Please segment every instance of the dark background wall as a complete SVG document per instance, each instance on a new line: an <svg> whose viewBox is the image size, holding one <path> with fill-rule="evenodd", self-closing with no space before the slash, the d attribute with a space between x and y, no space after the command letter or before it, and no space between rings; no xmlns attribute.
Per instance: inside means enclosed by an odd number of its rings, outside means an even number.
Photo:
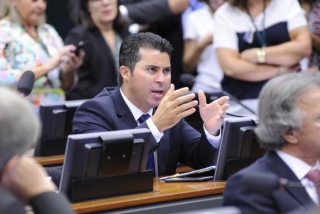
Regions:
<svg viewBox="0 0 320 214"><path fill-rule="evenodd" d="M65 38L69 31L74 25L71 19L69 9L68 0L47 0L47 9L46 13L47 17L47 23L53 25L58 32L62 39L66 39ZM73 7L72 5L69 6Z"/></svg>

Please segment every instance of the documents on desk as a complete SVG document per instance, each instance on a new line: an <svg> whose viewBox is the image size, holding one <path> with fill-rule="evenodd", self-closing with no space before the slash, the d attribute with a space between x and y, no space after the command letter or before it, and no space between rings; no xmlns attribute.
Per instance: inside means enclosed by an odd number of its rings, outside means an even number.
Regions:
<svg viewBox="0 0 320 214"><path fill-rule="evenodd" d="M160 181L164 181L168 179L175 178L182 178L187 177L187 176L201 173L206 172L212 170L216 168L215 164L214 166L211 166L197 170L189 171L191 172L181 173L177 173L173 175L160 178ZM199 179L197 180L195 179L194 181L199 181ZM207 175L206 177L208 177ZM191 181L190 179L189 181ZM208 178L207 179L208 181Z"/></svg>

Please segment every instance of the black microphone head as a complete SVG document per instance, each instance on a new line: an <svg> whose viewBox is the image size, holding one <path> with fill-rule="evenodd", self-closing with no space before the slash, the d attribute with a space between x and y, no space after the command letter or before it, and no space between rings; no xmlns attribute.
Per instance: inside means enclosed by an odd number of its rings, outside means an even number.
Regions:
<svg viewBox="0 0 320 214"><path fill-rule="evenodd" d="M25 96L28 96L31 92L32 91L35 80L35 76L33 72L29 70L23 73L17 85L17 90L22 94Z"/></svg>
<svg viewBox="0 0 320 214"><path fill-rule="evenodd" d="M269 193L282 187L281 184L283 185L285 184L284 182L286 181L280 181L279 177L275 175L270 173L257 172L255 173L247 173L243 174L242 181L241 181L243 186L244 185L249 189L253 191L257 191L257 190L262 192Z"/></svg>
<svg viewBox="0 0 320 214"><path fill-rule="evenodd" d="M192 87L195 81L195 76L191 74L183 73L185 74L181 74L179 78L180 82L184 84L189 87Z"/></svg>

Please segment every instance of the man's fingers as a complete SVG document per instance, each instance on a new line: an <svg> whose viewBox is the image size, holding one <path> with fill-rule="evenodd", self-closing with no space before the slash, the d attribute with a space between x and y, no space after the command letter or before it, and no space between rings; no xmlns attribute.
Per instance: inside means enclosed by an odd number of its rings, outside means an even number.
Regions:
<svg viewBox="0 0 320 214"><path fill-rule="evenodd" d="M191 94L187 94L180 96L176 99L176 103L175 104L179 106L180 105L182 104L191 102L195 97L195 94L193 93L189 93Z"/></svg>
<svg viewBox="0 0 320 214"><path fill-rule="evenodd" d="M195 113L196 109L194 108L190 108L186 110L181 112L178 114L179 118L180 119L184 118L194 113Z"/></svg>
<svg viewBox="0 0 320 214"><path fill-rule="evenodd" d="M221 108L224 112L225 111L229 108L229 104L227 103L226 103L222 105Z"/></svg>
<svg viewBox="0 0 320 214"><path fill-rule="evenodd" d="M179 113L187 110L191 108L194 108L198 103L198 101L194 100L193 101L182 104L175 109L179 112L177 113Z"/></svg>
<svg viewBox="0 0 320 214"><path fill-rule="evenodd" d="M231 99L227 96L222 96L224 97L221 97L215 101L219 103L218 104L222 105L226 103L226 102L230 100Z"/></svg>
<svg viewBox="0 0 320 214"><path fill-rule="evenodd" d="M187 93L188 91L189 93L189 88L187 87L182 88L175 90L174 91L174 86L173 89L172 93L170 93L170 98L168 99L172 101L175 100L179 97Z"/></svg>
<svg viewBox="0 0 320 214"><path fill-rule="evenodd" d="M199 91L198 92L199 106L199 108L205 107L207 105L206 101L206 97L203 91L201 90Z"/></svg>

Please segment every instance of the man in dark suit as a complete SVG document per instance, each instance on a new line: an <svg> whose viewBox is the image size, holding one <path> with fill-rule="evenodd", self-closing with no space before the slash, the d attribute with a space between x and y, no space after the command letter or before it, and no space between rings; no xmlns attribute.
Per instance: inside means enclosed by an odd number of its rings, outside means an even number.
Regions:
<svg viewBox="0 0 320 214"><path fill-rule="evenodd" d="M23 155L27 150L32 148L38 137L41 130L40 122L38 117L34 112L29 102L22 98L17 93L5 88L0 88L0 124L1 128L0 135L0 199L0 213L13 213L15 214L26 213L24 205L30 204L35 214L48 214L52 213L69 214L74 213L71 208L67 199L62 195L55 192L56 188L52 182L48 179L45 170L33 158Z"/></svg>
<svg viewBox="0 0 320 214"><path fill-rule="evenodd" d="M259 105L258 114L259 122L256 129L256 133L262 147L268 150L265 155L250 166L242 170L229 178L223 194L224 201L223 206L237 206L244 214L263 213L273 214L286 213L295 213L295 210L299 210L299 213L311 213L309 209L319 204L319 191L320 179L319 166L320 152L320 72L314 75L303 73L295 73L278 76L274 78L267 83L262 90L259 99ZM284 188L274 189L267 189L261 180L261 188L254 188L250 185L243 182L244 176L259 174L265 173L297 183L301 183L302 187L296 187L288 186Z"/></svg>
<svg viewBox="0 0 320 214"><path fill-rule="evenodd" d="M183 120L183 118L195 112L195 107L198 103L193 93L188 94L189 88L174 89L174 85L170 84L171 78L171 71L170 56L173 49L169 42L159 36L152 33L138 33L127 37L123 42L120 49L119 60L119 83L120 87L114 88L106 88L98 95L94 98L82 104L76 111L73 122L73 127L74 133L84 133L139 128L149 128L152 133L153 137L150 144L150 153L156 150L155 167L156 173L158 165L158 175L174 174L178 162L188 165L193 168L200 168L215 164L215 161L220 141L219 132L228 104L229 97L223 97L209 104L206 103L205 96L201 90L198 94L200 113L204 123L203 133L201 134L194 129ZM149 118L145 122L138 120L143 114L148 114Z"/></svg>

